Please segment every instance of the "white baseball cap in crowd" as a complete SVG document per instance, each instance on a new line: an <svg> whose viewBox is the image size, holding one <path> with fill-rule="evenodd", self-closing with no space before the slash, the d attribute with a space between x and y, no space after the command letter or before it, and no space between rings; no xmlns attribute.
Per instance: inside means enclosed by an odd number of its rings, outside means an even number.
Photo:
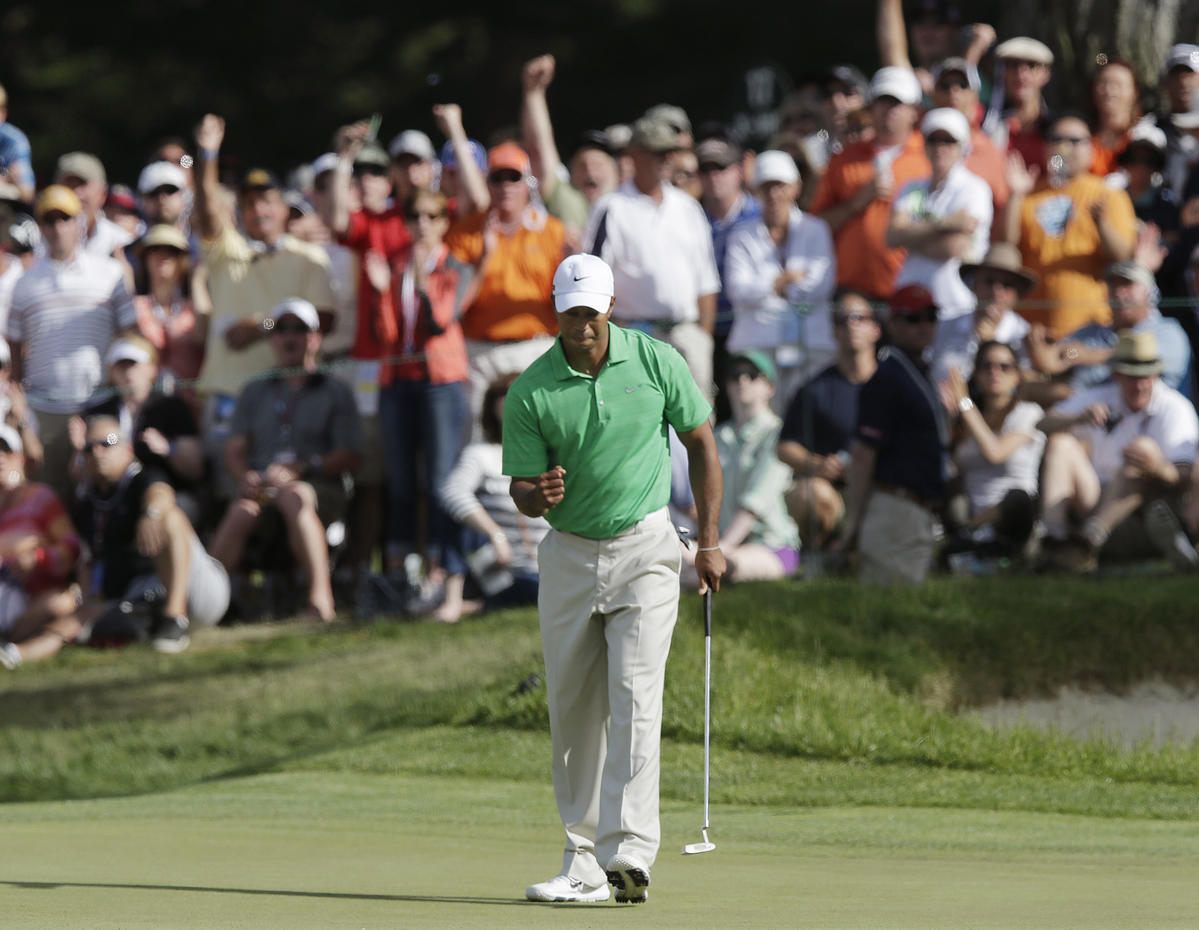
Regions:
<svg viewBox="0 0 1199 930"><path fill-rule="evenodd" d="M965 116L958 110L946 107L931 110L925 115L921 123L921 133L926 138L936 131L945 132L955 139L960 145L966 145L970 140L970 126Z"/></svg>
<svg viewBox="0 0 1199 930"><path fill-rule="evenodd" d="M339 162L339 158L337 154L333 152L326 152L313 161L311 167L314 179L325 173L337 169Z"/></svg>
<svg viewBox="0 0 1199 930"><path fill-rule="evenodd" d="M799 182L800 176L794 160L788 153L777 150L768 150L762 152L756 157L754 173L754 187L760 187L765 183L776 182L790 184Z"/></svg>
<svg viewBox="0 0 1199 930"><path fill-rule="evenodd" d="M1193 72L1199 72L1199 46L1188 43L1180 43L1172 46L1168 54L1163 70L1163 74L1168 74L1178 67L1183 67Z"/></svg>
<svg viewBox="0 0 1199 930"><path fill-rule="evenodd" d="M145 166L140 173L137 186L138 192L143 195L147 195L160 188L169 186L181 190L186 187L186 176L182 168L172 162L164 161L156 161Z"/></svg>
<svg viewBox="0 0 1199 930"><path fill-rule="evenodd" d="M140 364L154 360L153 354L144 347L131 339L119 339L112 344L106 354L105 362L108 367L122 361L129 361Z"/></svg>
<svg viewBox="0 0 1199 930"><path fill-rule="evenodd" d="M872 102L882 97L892 97L904 104L914 105L921 102L923 94L919 80L912 69L898 66L886 66L876 71L870 83L869 95Z"/></svg>
<svg viewBox="0 0 1199 930"><path fill-rule="evenodd" d="M23 444L18 431L14 428L5 423L0 423L0 441L7 446L9 451L23 454Z"/></svg>
<svg viewBox="0 0 1199 930"><path fill-rule="evenodd" d="M614 293L614 282L612 270L602 259L594 255L582 253L569 256L562 261L556 270L553 281L553 298L556 311L560 313L576 307L586 307L603 314L609 311Z"/></svg>
<svg viewBox="0 0 1199 930"><path fill-rule="evenodd" d="M270 313L270 319L277 322L285 315L292 315L302 322L310 331L317 331L320 327L319 315L314 305L309 301L296 297L291 297L282 301L273 307Z"/></svg>
<svg viewBox="0 0 1199 930"><path fill-rule="evenodd" d="M436 156L432 142L426 134L418 130L409 129L401 132L391 142L387 152L394 161L404 154L416 156L423 161L433 161Z"/></svg>

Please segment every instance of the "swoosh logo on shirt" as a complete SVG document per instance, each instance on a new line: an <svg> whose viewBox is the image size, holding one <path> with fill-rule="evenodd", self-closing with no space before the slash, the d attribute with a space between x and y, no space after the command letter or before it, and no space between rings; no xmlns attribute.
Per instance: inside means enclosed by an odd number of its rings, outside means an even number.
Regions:
<svg viewBox="0 0 1199 930"><path fill-rule="evenodd" d="M642 385L633 385L635 386L625 387L625 394L630 394L638 390Z"/></svg>

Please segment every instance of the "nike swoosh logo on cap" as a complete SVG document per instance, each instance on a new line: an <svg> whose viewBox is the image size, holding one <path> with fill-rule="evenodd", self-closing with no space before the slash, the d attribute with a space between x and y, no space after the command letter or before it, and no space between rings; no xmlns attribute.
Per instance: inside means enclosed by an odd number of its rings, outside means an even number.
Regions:
<svg viewBox="0 0 1199 930"><path fill-rule="evenodd" d="M577 282L585 279L590 276L575 276L573 277L573 281Z"/></svg>

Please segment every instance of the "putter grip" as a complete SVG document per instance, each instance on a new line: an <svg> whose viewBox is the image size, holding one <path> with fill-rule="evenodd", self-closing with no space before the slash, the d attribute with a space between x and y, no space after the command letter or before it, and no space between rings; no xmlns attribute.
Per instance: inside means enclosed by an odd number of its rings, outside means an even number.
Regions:
<svg viewBox="0 0 1199 930"><path fill-rule="evenodd" d="M712 592L710 588L703 594L703 606L704 618L705 636L710 638L712 625Z"/></svg>

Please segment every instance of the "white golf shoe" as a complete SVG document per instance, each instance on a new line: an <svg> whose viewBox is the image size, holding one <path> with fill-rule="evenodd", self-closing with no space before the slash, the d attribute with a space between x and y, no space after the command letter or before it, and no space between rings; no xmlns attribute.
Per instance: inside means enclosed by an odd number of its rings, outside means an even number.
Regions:
<svg viewBox="0 0 1199 930"><path fill-rule="evenodd" d="M591 886L579 879L564 874L560 874L548 880L529 886L526 890L526 898L531 901L544 902L563 902L596 903L607 901L611 895L607 884Z"/></svg>
<svg viewBox="0 0 1199 930"><path fill-rule="evenodd" d="M606 872L608 880L615 890L615 900L619 903L643 903L647 900L650 877L649 868L632 856L618 853L612 857L607 866Z"/></svg>

